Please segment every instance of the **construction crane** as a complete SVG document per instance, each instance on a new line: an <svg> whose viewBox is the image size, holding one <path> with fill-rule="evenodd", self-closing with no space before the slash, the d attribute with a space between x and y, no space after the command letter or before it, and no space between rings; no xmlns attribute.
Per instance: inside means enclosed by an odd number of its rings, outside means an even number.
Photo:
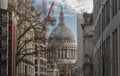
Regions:
<svg viewBox="0 0 120 76"><path fill-rule="evenodd" d="M53 14L53 16L52 17L53 12L52 12L54 9L53 10L54 2L52 2L48 12L47 14L46 9L46 0L42 0L43 11L44 15L44 20L45 20L42 26L43 26L43 29L46 30L46 27L48 24L55 25L56 19Z"/></svg>

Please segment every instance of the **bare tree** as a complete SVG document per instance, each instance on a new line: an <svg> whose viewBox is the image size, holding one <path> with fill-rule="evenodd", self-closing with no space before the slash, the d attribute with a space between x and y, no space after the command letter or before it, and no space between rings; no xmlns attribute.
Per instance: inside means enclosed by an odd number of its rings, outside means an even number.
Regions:
<svg viewBox="0 0 120 76"><path fill-rule="evenodd" d="M16 24L17 28L17 43L16 58L16 66L18 66L18 65L26 56L33 55L37 53L40 53L41 51L47 53L47 50L52 50L57 48L59 46L57 45L53 45L56 43L51 44L46 50L39 49L41 50L34 51L35 49L36 48L32 47L27 48L28 45L32 43L34 44L35 40L37 40L41 41L41 44L45 42L43 41L47 41L46 40L45 36L40 36L39 38L35 39L35 36L34 36L27 37L29 33L30 35L30 33L35 31L36 27L41 26L39 27L43 27L42 26L47 19L46 18L41 21L40 18L43 9L40 8L42 7L38 7L37 12L36 10L33 6L34 2L32 2L29 0L18 0L16 1L12 0L14 1L10 4L9 5L9 9L12 11L13 15L12 17L14 18L13 22L15 26ZM42 31L38 33L42 33L41 34L45 31L42 28L40 30ZM57 37L54 41L56 42L58 39ZM30 51L31 50L33 51Z"/></svg>
<svg viewBox="0 0 120 76"><path fill-rule="evenodd" d="M41 12L39 12L39 13L35 11L35 9L32 4L34 3L32 2L31 2L28 0L16 0L18 1L13 1L13 3L11 4L9 4L9 9L12 11L14 20L13 21L14 25L16 25L17 29L17 43L16 58L16 66L18 65L21 60L25 57L29 55L33 55L35 52L34 53L34 47L26 48L26 46L30 44L32 42L34 42L34 35L29 37L27 37L29 33L30 34L31 32L31 36L33 32L34 34L34 30L36 26L39 26L43 24L45 20L41 21L40 22L40 18ZM41 41L46 38L41 37ZM29 50L33 50L33 51L29 51ZM27 52L28 51L30 52Z"/></svg>

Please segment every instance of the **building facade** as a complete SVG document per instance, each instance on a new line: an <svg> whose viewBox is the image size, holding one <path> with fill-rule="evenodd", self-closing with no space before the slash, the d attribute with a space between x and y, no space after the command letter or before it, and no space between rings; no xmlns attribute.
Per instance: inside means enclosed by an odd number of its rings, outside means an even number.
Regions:
<svg viewBox="0 0 120 76"><path fill-rule="evenodd" d="M93 42L94 44L93 40L94 41L93 37L94 33L94 28L92 24L92 19L93 21L92 14L84 13L81 15L78 14L77 17L78 24L77 25L77 36L78 44L77 42L78 46L78 49L79 53L77 53L81 56L78 56L78 60L76 64L76 67L78 67L74 70L78 71L77 74L77 76L93 76Z"/></svg>
<svg viewBox="0 0 120 76"><path fill-rule="evenodd" d="M39 61L38 64L40 70L39 71L39 76L45 76L47 75L47 71L46 73L47 67L47 61L46 56L43 52L39 54L39 58L38 55L36 58L35 53L35 49L40 50L37 48L35 48L35 44L36 44L34 41L35 35L39 33L39 34L41 38L38 40L40 40L44 41L41 45L38 44L42 42L38 42L37 46L38 45L41 46L40 49L43 50L45 50L45 44L47 43L42 38L45 37L45 33L44 32L42 37L41 35L39 32L35 34L35 29L34 29L31 27L39 24L39 16L37 15L35 10L31 4L30 0L0 0L0 76L38 76L35 72L36 71L36 67L37 63L36 59ZM23 34L23 36L22 36L19 41L18 38ZM9 6L7 9L7 5ZM27 33L24 34L24 32L25 32ZM39 27L38 29L40 30ZM22 48L17 48L20 47ZM39 53L38 51L37 53ZM6 9L3 9L4 8ZM23 46L20 46L21 45Z"/></svg>
<svg viewBox="0 0 120 76"><path fill-rule="evenodd" d="M15 0L11 2L14 4L12 5L14 10L12 11L14 12L13 15L15 17L14 20L15 24L16 22L17 32L17 44L16 59L17 57L16 61L16 65L17 67L16 72L16 76L35 76L35 72L34 69L35 71L34 57L35 59L34 54L34 48L35 50L34 46L35 48L34 43L34 29L32 27L36 22L35 23L34 17L31 16L35 16L35 12L32 8L32 6L30 0Z"/></svg>
<svg viewBox="0 0 120 76"><path fill-rule="evenodd" d="M94 31L95 36L94 36L95 41L94 46L94 76L119 76L120 74L120 70L119 66L120 62L120 51L119 53L120 47L120 20L119 22L120 14L120 0L94 0L93 18L93 24L95 28L95 33Z"/></svg>
<svg viewBox="0 0 120 76"><path fill-rule="evenodd" d="M46 47L46 31L44 30L43 32L42 27L43 26L37 26L35 29L35 53L36 51L35 56L35 61L34 59L35 67L35 76L47 76L47 60Z"/></svg>
<svg viewBox="0 0 120 76"><path fill-rule="evenodd" d="M8 0L3 0L5 1L0 1L0 76L17 76L15 75L16 73L16 58L15 60L16 56L15 57L16 50L16 28L14 24L12 22L12 13L13 12L9 11L8 4Z"/></svg>
<svg viewBox="0 0 120 76"><path fill-rule="evenodd" d="M1 65L0 70L0 75L6 76L7 74L8 76L8 72L9 68L8 70L8 66L9 62L8 64L9 58L8 60L9 52L8 54L9 50L9 45L8 47L9 43L9 34L8 36L9 32L8 33L9 29L9 21L8 23L9 19L9 12L8 11L4 9L0 9L1 13L0 11L0 19L1 17L0 22L0 37L1 35L0 44L0 52L1 50L0 55L0 61Z"/></svg>
<svg viewBox="0 0 120 76"><path fill-rule="evenodd" d="M83 31L81 25L82 24L84 23L83 15L79 14L77 14L77 47L78 53L77 57L78 55L77 59L78 57L76 64L76 68L77 66L79 70L78 75L79 76L79 75L82 76L83 76L83 71L84 57L83 44Z"/></svg>
<svg viewBox="0 0 120 76"><path fill-rule="evenodd" d="M93 47L94 41L93 43L94 39L93 40L94 32L94 28L92 24L92 20L93 22L92 18L92 14L84 13L83 14L84 23L82 24L81 24L83 31L83 45L84 57L83 72L84 76L93 76Z"/></svg>
<svg viewBox="0 0 120 76"><path fill-rule="evenodd" d="M61 10L59 19L59 23L57 27L55 28L54 28L49 37L48 46L49 49L50 47L48 54L48 76L71 76L72 74L71 75L72 70L71 65L75 63L77 60L77 49L76 44L73 33L72 32L65 24L64 20L64 16L63 11L61 6Z"/></svg>

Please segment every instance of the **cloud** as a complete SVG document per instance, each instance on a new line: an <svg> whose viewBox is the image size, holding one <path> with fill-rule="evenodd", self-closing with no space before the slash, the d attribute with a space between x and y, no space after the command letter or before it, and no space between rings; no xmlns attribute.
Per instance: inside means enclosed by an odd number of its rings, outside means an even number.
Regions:
<svg viewBox="0 0 120 76"><path fill-rule="evenodd" d="M68 14L64 14L65 19L67 17L73 17L75 15ZM59 18L59 14L55 14L54 16L58 18Z"/></svg>
<svg viewBox="0 0 120 76"><path fill-rule="evenodd" d="M54 7L55 13L57 13L58 16L59 14L61 4L63 6L63 10L65 14L65 16L69 16L70 17L75 13L82 14L80 13L86 12L91 13L93 8L93 0L46 0L47 4L47 9L49 9L52 1L54 1L55 5ZM35 0L38 2L43 1L41 0Z"/></svg>
<svg viewBox="0 0 120 76"><path fill-rule="evenodd" d="M86 12L91 13L92 12L93 4L93 0L46 0L49 2L54 1L56 6L55 7L62 5L62 6L68 10L72 11L73 12L79 13Z"/></svg>

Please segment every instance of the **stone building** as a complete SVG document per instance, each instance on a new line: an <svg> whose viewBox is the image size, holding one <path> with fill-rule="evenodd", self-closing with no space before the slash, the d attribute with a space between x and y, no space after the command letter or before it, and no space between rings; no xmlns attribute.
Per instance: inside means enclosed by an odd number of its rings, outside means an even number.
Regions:
<svg viewBox="0 0 120 76"><path fill-rule="evenodd" d="M35 56L35 61L34 59L35 67L35 76L47 76L47 60L46 47L46 30L43 31L42 28L42 26L37 26L35 29L34 34L35 32L35 53L36 51Z"/></svg>
<svg viewBox="0 0 120 76"><path fill-rule="evenodd" d="M78 71L78 76L83 76L83 71L84 57L83 44L83 31L81 25L82 24L84 23L83 15L79 14L77 14L77 48L78 52L77 59L76 66L79 72Z"/></svg>
<svg viewBox="0 0 120 76"><path fill-rule="evenodd" d="M84 61L83 68L84 76L93 76L93 45L94 43L93 40L94 42L93 38L94 34L93 36L94 30L94 26L93 28L92 21L93 21L92 18L92 14L84 13L83 14L84 23L82 24L81 24L83 31L83 45L84 57Z"/></svg>
<svg viewBox="0 0 120 76"><path fill-rule="evenodd" d="M92 14L84 13L81 15L77 15L77 21L78 23L77 28L78 26L77 31L77 35L78 39L77 37L78 43L77 42L78 46L78 55L79 53L77 64L76 62L76 67L78 67L74 70L78 71L77 74L77 76L93 76L93 45L94 41L93 43L94 39L93 41L94 28L92 24Z"/></svg>
<svg viewBox="0 0 120 76"><path fill-rule="evenodd" d="M33 25L34 25L35 22L33 22L34 20L35 19L30 17L35 15L35 12L32 8L30 0L13 0L11 1L13 5L12 4L14 11L13 9L14 23L16 24L17 30L17 43L16 58L17 58L16 61L16 67L17 65L16 72L16 76L35 76L34 69L35 71L34 59L34 55L31 53L34 52L34 40L33 42L34 38L34 30L32 27L29 31L28 28L29 28ZM26 31L27 31L24 35L22 34ZM22 36L21 37L21 38L18 37ZM18 48L19 47L21 48Z"/></svg>
<svg viewBox="0 0 120 76"><path fill-rule="evenodd" d="M59 23L57 27L55 28L54 29L51 33L49 37L48 46L49 49L50 47L48 54L48 76L71 76L72 74L72 64L74 64L77 60L77 52L76 48L77 50L76 44L73 33L72 32L65 24L64 20L64 16L63 11L61 6L61 10L59 19Z"/></svg>
<svg viewBox="0 0 120 76"><path fill-rule="evenodd" d="M120 20L119 22L120 14L120 0L94 0L93 18L93 24L95 28L95 33L94 31L95 36L93 37L95 37L94 50L94 76L120 76L120 66L119 68L120 60L120 50L119 52L120 48Z"/></svg>
<svg viewBox="0 0 120 76"><path fill-rule="evenodd" d="M30 0L0 0L0 76L36 76L35 71L35 59L34 50L36 49L35 46L34 40L35 36L35 29L31 28L30 29L29 31L28 29L32 25L36 25L40 22L36 23L36 22L40 20L35 20L40 17L37 15L35 10L31 4ZM42 60L38 63L40 63L40 70L39 72L41 76L43 75L45 76L46 74L46 70L45 70L47 66L46 61L46 56L42 56L45 54L40 55L39 59ZM26 34L20 39L20 41L19 42L18 37L26 31L27 30L28 30ZM24 46L18 49L19 45L18 47L19 44ZM29 40L31 41L24 45L24 42L29 41ZM44 47L46 46L42 45L40 45ZM42 43L45 44L45 42ZM19 61L19 63L16 62ZM42 68L43 70L43 71L41 70ZM8 9L7 7L8 4ZM7 26L2 26L5 25ZM22 51L19 50L21 49ZM29 55L24 55L27 54ZM32 19L31 17L32 15ZM37 45L39 45L38 43ZM4 4L5 3L7 4ZM4 8L6 9L3 9ZM20 53L21 52L23 53Z"/></svg>
<svg viewBox="0 0 120 76"><path fill-rule="evenodd" d="M8 0L3 0L5 1L0 1L0 76L9 76L7 75L12 76L17 76L15 75L16 73L16 64L15 59L16 61L15 57L16 58L15 54L16 52L16 28L14 24L13 25L12 20L13 16L12 18L12 13L13 12L9 11L8 4Z"/></svg>

